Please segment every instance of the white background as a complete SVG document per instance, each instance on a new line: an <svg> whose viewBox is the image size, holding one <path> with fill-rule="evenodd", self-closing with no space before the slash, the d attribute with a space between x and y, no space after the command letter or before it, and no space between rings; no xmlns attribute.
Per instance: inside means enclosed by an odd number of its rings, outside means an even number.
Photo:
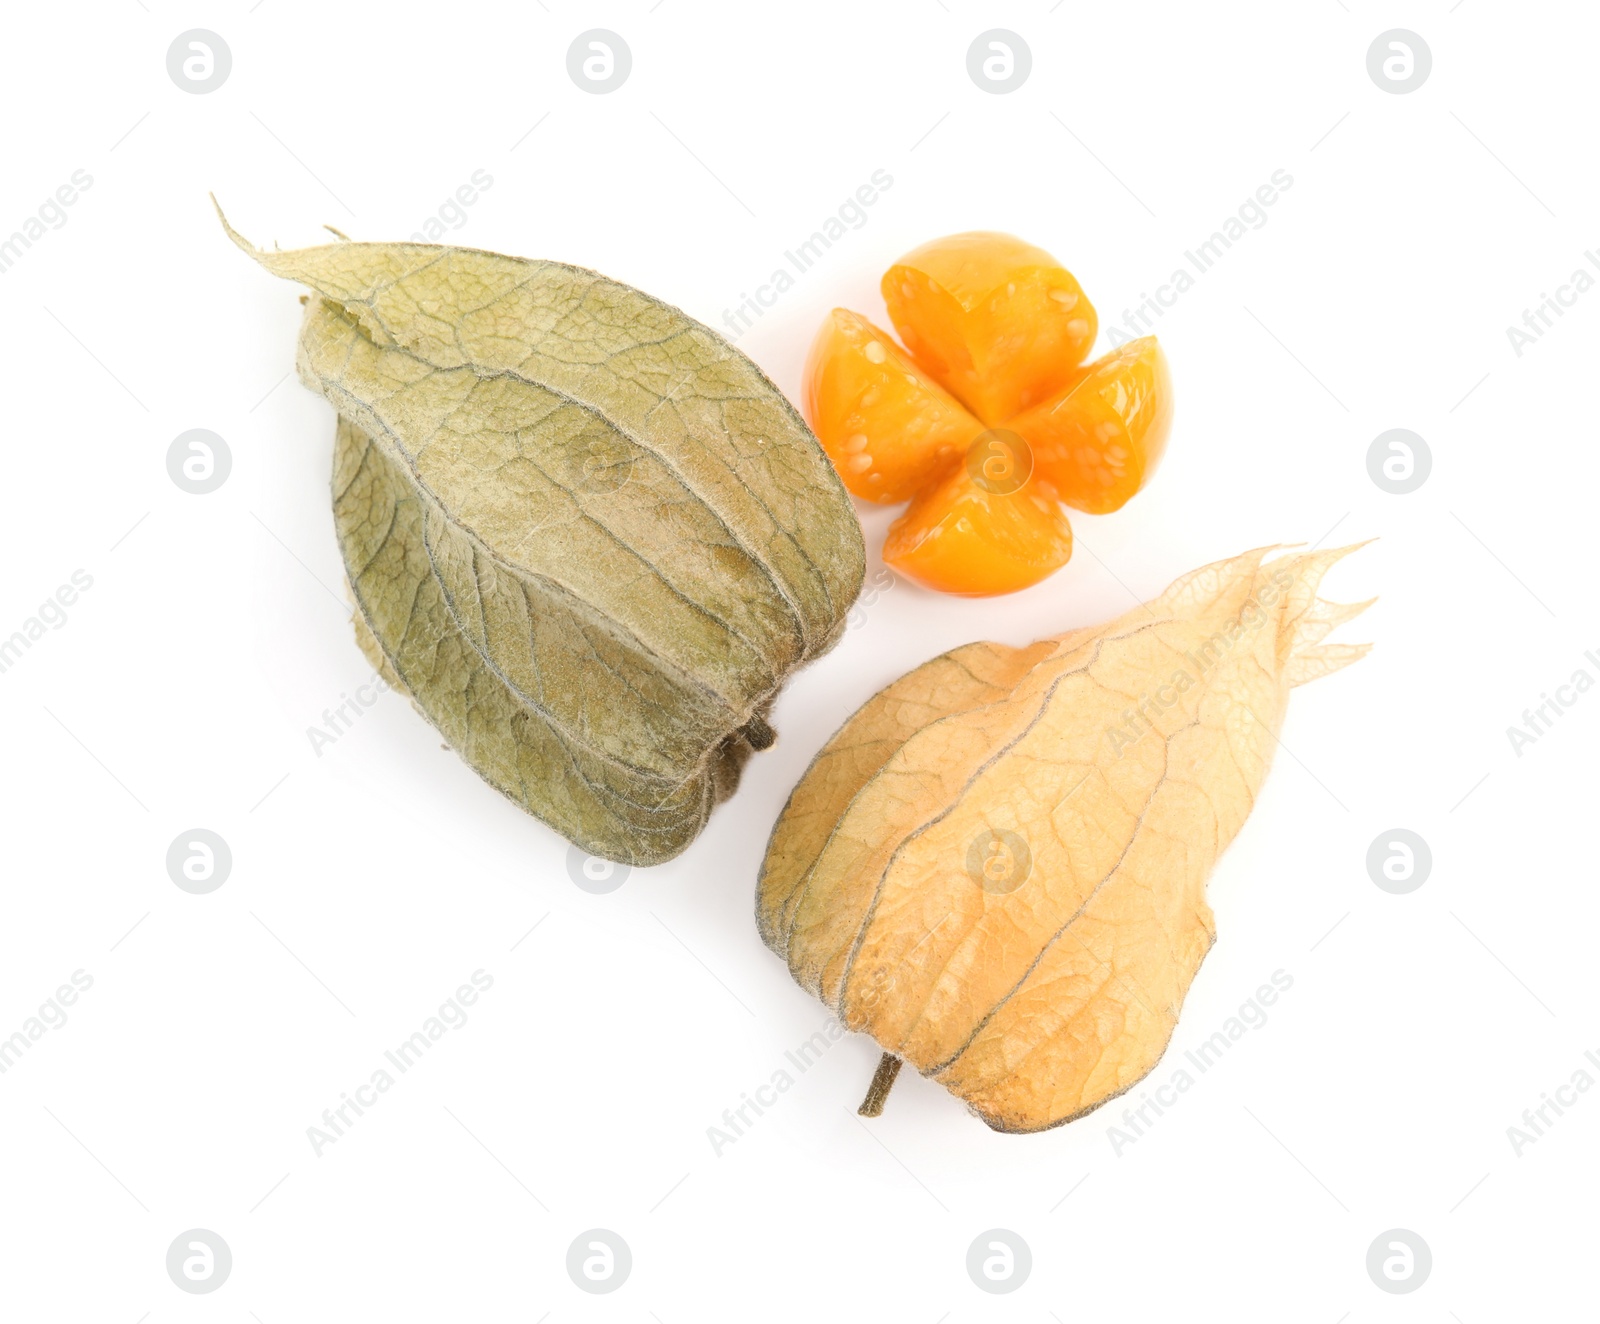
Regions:
<svg viewBox="0 0 1600 1324"><path fill-rule="evenodd" d="M6 10L0 236L82 168L94 185L0 280L6 417L1 636L82 568L94 585L0 680L6 854L0 903L0 1035L15 1031L79 968L94 985L0 1080L0 1316L33 1321L634 1320L1461 1320L1593 1317L1598 1090L1517 1155L1506 1130L1600 1050L1592 762L1600 695L1591 691L1519 758L1505 731L1600 648L1592 575L1599 294L1586 296L1519 358L1505 332L1600 244L1593 146L1600 19L1589 6L1299 0L1235 5L903 2L370 5L113 0ZM306 731L370 674L351 638L328 502L332 412L290 377L297 299L225 241L206 193L258 244L407 237L479 168L493 176L455 241L599 268L714 324L880 167L894 185L740 344L793 396L810 333L833 304L882 317L877 277L905 249L962 228L1009 229L1057 254L1112 323L1281 168L1293 187L1158 324L1180 394L1174 438L1153 487L1113 517L1074 517L1079 550L1064 572L1013 598L961 602L896 582L778 704L779 739L685 855L596 897L568 879L565 843L483 784L392 694L318 757ZM1335 599L1382 598L1343 638L1378 645L1358 667L1294 692L1281 759L1210 887L1220 938L1193 987L1160 1080L1279 968L1294 987L1153 1129L1118 1156L1106 1134L1122 1104L1040 1136L993 1135L936 1084L905 1074L878 1122L854 1117L878 1050L859 1035L837 1045L720 1157L706 1133L826 1018L755 934L752 886L772 820L817 747L877 687L941 650L981 636L1018 643L1119 614L1191 567L1261 543L1374 538L1328 580ZM306 1132L478 968L495 980L470 1016L319 1158ZM966 74L966 48L987 27L1014 29L1032 48L1033 75L1012 95L985 94ZM165 1274L168 1243L195 1226L226 1238L235 1267L214 1296L184 1295ZM584 1295L564 1270L568 1243L592 1226L626 1238L635 1267L615 1295ZM998 1226L1030 1243L1033 1276L1011 1296L983 1295L965 1272L968 1244ZM1380 1293L1364 1269L1368 1244L1398 1226L1433 1248L1432 1277L1412 1296ZM168 843L195 826L222 834L235 864L218 892L189 896L166 876ZM1383 893L1366 874L1368 844L1398 826L1431 843L1433 874L1410 896ZM610 96L579 91L564 64L573 37L601 26L626 38L634 71ZM1387 495L1367 476L1367 446L1395 426L1427 439L1434 471L1415 494ZM179 491L164 464L173 437L200 426L227 439L233 474L209 496ZM1435 63L1420 91L1391 96L1367 76L1367 47L1396 26L1422 34ZM234 68L219 91L191 96L167 77L166 48L193 26L225 38ZM890 512L864 511L871 581Z"/></svg>

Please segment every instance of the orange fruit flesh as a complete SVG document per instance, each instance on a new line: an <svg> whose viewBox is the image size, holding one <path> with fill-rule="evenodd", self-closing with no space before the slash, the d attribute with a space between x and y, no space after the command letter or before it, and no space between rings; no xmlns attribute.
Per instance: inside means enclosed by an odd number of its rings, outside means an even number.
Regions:
<svg viewBox="0 0 1600 1324"><path fill-rule="evenodd" d="M972 232L936 240L906 255L885 274L881 285L891 320L910 353L945 389L987 423L1000 422L1060 390L1092 346L1098 330L1097 315L1075 278L1048 253L1007 234Z"/></svg>
<svg viewBox="0 0 1600 1324"><path fill-rule="evenodd" d="M835 309L827 316L810 350L804 375L803 402L808 420L849 491L869 501L897 504L914 496L982 431L984 426L948 394L885 333L863 317L844 309Z"/></svg>
<svg viewBox="0 0 1600 1324"><path fill-rule="evenodd" d="M976 597L1010 593L1040 582L1066 563L1072 552L1072 531L1049 484L1033 478L1014 493L989 492L978 484L965 463L958 463L938 482L922 491L889 530L883 553L885 563L930 588L959 596Z"/></svg>
<svg viewBox="0 0 1600 1324"><path fill-rule="evenodd" d="M1117 511L1146 483L1164 452L1173 416L1173 390L1166 360L1154 336L1133 340L1084 368L1053 397L1016 416L1006 426L1029 443L1037 473L1052 483L1066 504L1093 514Z"/></svg>
<svg viewBox="0 0 1600 1324"><path fill-rule="evenodd" d="M974 232L935 240L900 259L885 275L881 289L905 348L867 319L845 309L833 309L812 345L804 376L804 412L849 491L872 502L913 502L892 526L884 547L884 562L930 588L967 597L1009 593L1041 581L1070 559L1073 537L1059 501L1094 514L1117 510L1148 481L1164 451L1174 412L1168 365L1154 337L1137 340L1080 367L1098 332L1097 315L1073 276L1046 252L1006 234Z"/></svg>

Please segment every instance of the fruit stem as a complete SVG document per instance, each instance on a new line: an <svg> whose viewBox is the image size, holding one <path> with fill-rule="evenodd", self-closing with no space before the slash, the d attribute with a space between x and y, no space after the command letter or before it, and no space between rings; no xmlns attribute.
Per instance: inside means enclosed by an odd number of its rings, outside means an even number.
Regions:
<svg viewBox="0 0 1600 1324"><path fill-rule="evenodd" d="M742 734L755 751L763 751L771 747L776 741L776 731L757 713L742 729Z"/></svg>
<svg viewBox="0 0 1600 1324"><path fill-rule="evenodd" d="M886 1099L902 1066L903 1060L885 1051L881 1057L865 1098L858 1110L859 1115L865 1117L879 1117L882 1113Z"/></svg>

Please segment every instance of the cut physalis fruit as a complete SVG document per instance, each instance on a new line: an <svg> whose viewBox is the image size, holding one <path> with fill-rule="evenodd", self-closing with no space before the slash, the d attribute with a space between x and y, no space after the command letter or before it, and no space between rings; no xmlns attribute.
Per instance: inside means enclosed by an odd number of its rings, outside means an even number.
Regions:
<svg viewBox="0 0 1600 1324"><path fill-rule="evenodd" d="M814 430L850 492L869 501L913 504L892 527L884 548L884 562L933 589L969 597L1012 592L1038 583L1070 558L1072 539L1060 502L1094 513L1114 512L1148 481L1165 447L1173 412L1172 385L1164 357L1153 336L1133 341L1088 365L1082 363L1098 332L1095 312L1073 276L1049 254L1010 235L977 231L933 241L907 255L886 273L881 288L904 347L858 313L833 309L814 341L805 370L804 408Z"/></svg>
<svg viewBox="0 0 1600 1324"><path fill-rule="evenodd" d="M1052 481L1066 504L1096 515L1117 510L1141 488L1164 451L1173 415L1173 395L1166 359L1154 337L1143 337L1125 345L1084 368L1054 396L1013 418L1008 426L1030 444L1036 469Z"/></svg>
<svg viewBox="0 0 1600 1324"><path fill-rule="evenodd" d="M1034 479L1012 492L999 485L987 486L962 463L917 496L891 527L884 546L884 561L931 588L959 596L989 596L1011 592L1036 584L1066 563L1072 551L1072 532L1050 485Z"/></svg>
<svg viewBox="0 0 1600 1324"><path fill-rule="evenodd" d="M933 377L984 421L1000 422L1059 390L1087 354L1097 335L1097 315L1075 278L1048 253L1011 236L992 232L973 232L935 240L906 255L885 274L881 287L892 323L909 350Z"/></svg>
<svg viewBox="0 0 1600 1324"><path fill-rule="evenodd" d="M983 430L982 425L928 376L893 339L862 316L837 308L828 317L813 344L805 372L803 401L806 415L848 489L855 495L879 503L903 503L929 482Z"/></svg>

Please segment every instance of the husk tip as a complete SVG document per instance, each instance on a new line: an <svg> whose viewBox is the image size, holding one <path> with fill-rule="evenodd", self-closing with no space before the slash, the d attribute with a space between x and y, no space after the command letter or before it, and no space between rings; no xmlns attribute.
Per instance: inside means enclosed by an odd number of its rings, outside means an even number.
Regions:
<svg viewBox="0 0 1600 1324"><path fill-rule="evenodd" d="M212 202L218 218L226 234L240 249L254 257L258 255L258 251L250 241L232 227L214 193L208 192L208 196Z"/></svg>

